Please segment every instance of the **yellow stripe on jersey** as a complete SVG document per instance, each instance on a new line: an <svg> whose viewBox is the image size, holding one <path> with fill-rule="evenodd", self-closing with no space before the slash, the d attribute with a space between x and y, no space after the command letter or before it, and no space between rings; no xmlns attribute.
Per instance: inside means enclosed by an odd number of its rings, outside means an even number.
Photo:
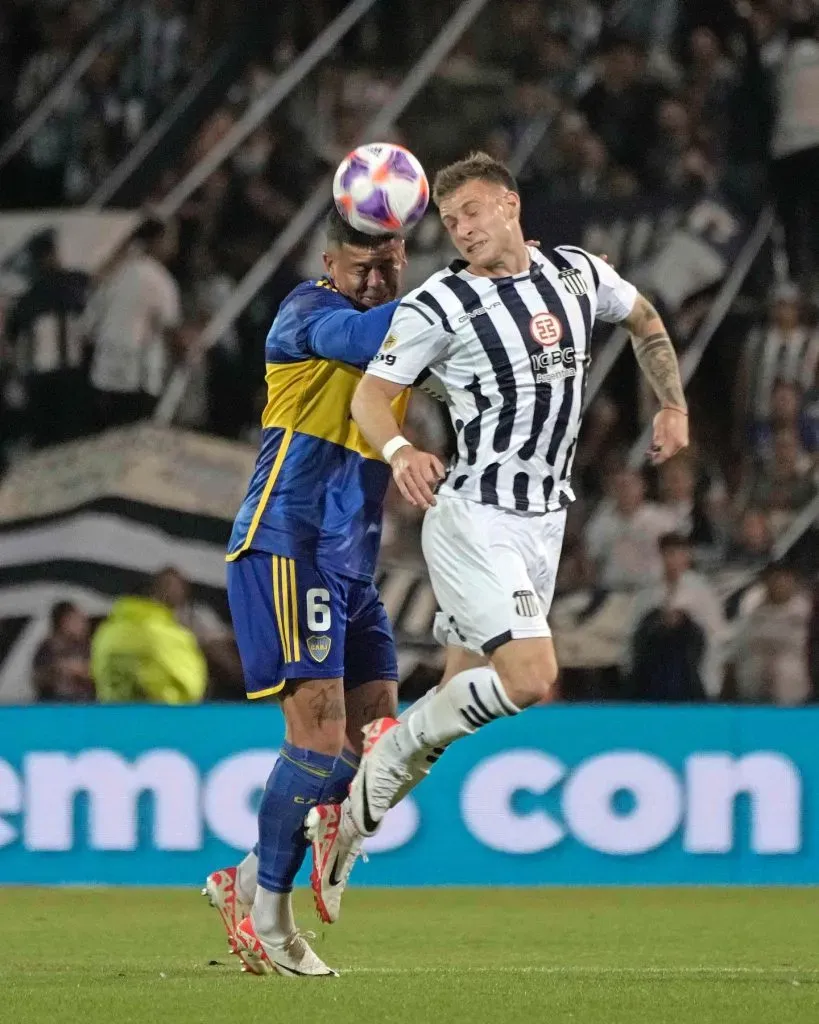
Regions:
<svg viewBox="0 0 819 1024"><path fill-rule="evenodd" d="M280 556L274 555L272 559L272 588L276 619L280 642L282 646L283 659L286 663L291 661L285 620L283 614L283 597L280 587L281 580L280 569Z"/></svg>
<svg viewBox="0 0 819 1024"><path fill-rule="evenodd" d="M226 556L226 561L234 561L250 548L255 533L263 514L273 488L280 472L292 439L293 430L286 430L281 440L280 445L269 476L254 514L246 537L240 548L236 551Z"/></svg>
<svg viewBox="0 0 819 1024"><path fill-rule="evenodd" d="M364 372L345 363L320 359L311 359L297 363L283 364L275 363L267 364L266 375L269 399L263 414L262 423L263 428L281 428L305 434L340 445L369 459L380 459L380 454L368 444L350 417L350 406L354 392ZM399 422L403 422L409 398L408 388L393 401L393 409Z"/></svg>
<svg viewBox="0 0 819 1024"><path fill-rule="evenodd" d="M249 550L285 460L295 432L311 436L339 445L368 459L381 459L381 455L366 442L350 415L350 406L355 389L364 372L341 362L318 359L309 359L301 362L267 364L266 375L268 402L262 417L262 426L267 429L280 428L285 432L268 478L250 524L247 535L239 548L226 556L226 561L233 561ZM405 389L391 404L399 425L403 423L410 397L410 389Z"/></svg>
<svg viewBox="0 0 819 1024"><path fill-rule="evenodd" d="M301 657L300 652L298 613L298 594L296 580L296 568L294 559L288 559L289 565L289 570L291 594L293 641L293 658L294 662L299 662Z"/></svg>

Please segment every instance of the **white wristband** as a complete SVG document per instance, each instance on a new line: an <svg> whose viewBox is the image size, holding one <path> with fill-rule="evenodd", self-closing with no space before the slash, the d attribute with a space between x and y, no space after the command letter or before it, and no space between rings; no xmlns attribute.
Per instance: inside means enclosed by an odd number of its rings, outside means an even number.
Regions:
<svg viewBox="0 0 819 1024"><path fill-rule="evenodd" d="M382 450L382 455L385 462L390 463L392 458L398 450L406 446L411 446L411 442L401 435L397 435L385 444Z"/></svg>

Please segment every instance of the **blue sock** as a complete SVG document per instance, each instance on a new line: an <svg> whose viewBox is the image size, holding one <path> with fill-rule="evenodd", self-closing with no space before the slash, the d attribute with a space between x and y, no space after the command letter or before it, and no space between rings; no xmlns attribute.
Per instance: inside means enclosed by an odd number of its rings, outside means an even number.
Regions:
<svg viewBox="0 0 819 1024"><path fill-rule="evenodd" d="M360 757L353 753L349 748L345 748L336 761L333 773L327 783L326 788L322 795L322 801L328 803L342 803L348 794L349 788L360 764ZM259 846L258 841L254 846L252 852L259 858Z"/></svg>
<svg viewBox="0 0 819 1024"><path fill-rule="evenodd" d="M335 767L322 798L322 802L333 804L342 803L348 794L349 787L360 765L360 758L348 748L344 748L336 761Z"/></svg>
<svg viewBox="0 0 819 1024"><path fill-rule="evenodd" d="M321 802L333 774L336 758L285 742L267 782L259 810L258 885L269 891L283 893L291 891L294 879L304 859L308 846L304 833L304 820L311 807Z"/></svg>

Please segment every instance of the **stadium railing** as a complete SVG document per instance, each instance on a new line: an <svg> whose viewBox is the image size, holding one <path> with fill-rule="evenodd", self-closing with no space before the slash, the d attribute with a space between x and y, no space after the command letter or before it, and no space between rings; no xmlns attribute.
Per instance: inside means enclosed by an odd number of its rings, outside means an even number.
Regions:
<svg viewBox="0 0 819 1024"><path fill-rule="evenodd" d="M329 205L332 173L322 179L285 229L248 272L226 302L205 327L199 343L206 350L221 338L260 290L279 268L290 253L317 223ZM408 73L389 101L361 132L359 141L364 142L388 131L416 96L487 4L489 0L464 0ZM190 367L180 366L172 375L157 407L154 417L156 421L166 425L172 423L190 378Z"/></svg>
<svg viewBox="0 0 819 1024"><path fill-rule="evenodd" d="M107 44L111 30L116 24L120 15L126 8L126 0L119 0L102 16L98 26L89 39L39 102L12 134L0 147L0 168L4 167L24 147L46 122L58 106L74 89Z"/></svg>

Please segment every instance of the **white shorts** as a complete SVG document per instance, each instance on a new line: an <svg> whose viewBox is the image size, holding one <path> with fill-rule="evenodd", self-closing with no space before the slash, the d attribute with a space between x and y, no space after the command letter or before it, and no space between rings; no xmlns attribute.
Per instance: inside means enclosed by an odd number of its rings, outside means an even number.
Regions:
<svg viewBox="0 0 819 1024"><path fill-rule="evenodd" d="M435 632L437 638L487 655L511 639L552 636L547 621L553 596L566 521L565 509L540 515L527 515L450 496L438 494L435 505L426 513L422 533L422 545L430 580L445 621L445 630L439 614Z"/></svg>

